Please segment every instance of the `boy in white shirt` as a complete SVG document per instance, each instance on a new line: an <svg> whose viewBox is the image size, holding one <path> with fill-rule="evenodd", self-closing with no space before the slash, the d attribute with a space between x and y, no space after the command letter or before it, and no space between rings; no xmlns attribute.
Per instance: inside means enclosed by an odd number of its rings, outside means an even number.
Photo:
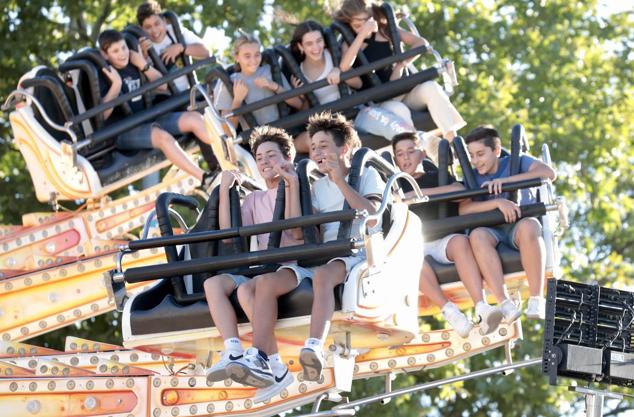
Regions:
<svg viewBox="0 0 634 417"><path fill-rule="evenodd" d="M164 19L161 15L162 11L161 6L155 1L151 0L140 5L137 9L137 21L144 31L148 34L149 38L140 38L140 44L144 54L147 58L148 50L153 47L161 57L167 69L170 71L177 69L176 61L178 56L183 53L186 55L196 59L204 59L210 56L209 50L205 47L201 38L191 31L181 26L181 32L184 38L185 44L179 43L177 39L172 25L166 23ZM179 91L183 91L187 90L191 87L185 75L176 79L174 82Z"/></svg>

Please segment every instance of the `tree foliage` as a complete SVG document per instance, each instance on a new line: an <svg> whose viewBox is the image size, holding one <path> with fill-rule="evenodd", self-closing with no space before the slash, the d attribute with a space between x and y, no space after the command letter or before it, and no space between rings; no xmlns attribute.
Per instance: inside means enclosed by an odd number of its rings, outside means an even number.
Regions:
<svg viewBox="0 0 634 417"><path fill-rule="evenodd" d="M633 62L634 12L601 13L596 1L525 0L423 0L419 2L394 2L409 11L421 32L439 52L455 61L461 83L452 99L468 123L466 130L487 122L496 125L508 141L513 124L522 123L528 132L534 155L540 153L542 144L548 144L558 171L557 190L571 206L571 228L562 240L564 278L624 288L634 286L634 223L633 176L634 71ZM70 52L94 43L98 32L107 27L121 28L133 20L137 2L36 0L29 2L5 0L0 18L0 94L3 98L14 88L19 77L35 65L56 66ZM362 415L396 415L548 416L573 415L583 408L565 388L549 387L537 367L512 374L471 381L395 400L385 407L368 406ZM163 5L181 15L185 25L200 32L206 27L222 28L229 37L238 27L257 31L265 44L288 41L292 28L270 13L273 8L288 12L300 20L311 17L328 24L324 0L312 3L295 0L258 1L224 0L220 3L205 1L196 4L169 1ZM42 208L35 201L30 179L18 152L11 145L7 114L0 114L0 223L19 223L19 215ZM489 352L451 366L400 377L394 382L397 388L499 364L503 357L501 352ZM541 356L541 325L529 323L525 325L525 338L515 351L516 359ZM70 330L88 337L116 342L120 336L114 332L104 334L113 315ZM382 390L382 379L355 383L352 398ZM615 413L629 406L626 402L612 405Z"/></svg>

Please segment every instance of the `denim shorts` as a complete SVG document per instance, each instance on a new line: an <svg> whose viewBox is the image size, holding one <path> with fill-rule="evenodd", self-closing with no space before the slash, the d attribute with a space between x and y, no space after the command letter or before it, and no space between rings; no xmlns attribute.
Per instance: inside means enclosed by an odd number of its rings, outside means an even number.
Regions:
<svg viewBox="0 0 634 417"><path fill-rule="evenodd" d="M513 223L511 224L505 224L494 227L479 227L476 229L484 229L492 235L496 240L498 244L503 243L512 248L518 250L518 248L515 242L515 238L517 229L517 223Z"/></svg>
<svg viewBox="0 0 634 417"><path fill-rule="evenodd" d="M178 126L178 122L183 113L181 112L173 112L162 115L152 122L143 124L121 134L117 137L116 146L117 148L125 150L152 149L151 133L153 127L159 127L174 136L182 134Z"/></svg>

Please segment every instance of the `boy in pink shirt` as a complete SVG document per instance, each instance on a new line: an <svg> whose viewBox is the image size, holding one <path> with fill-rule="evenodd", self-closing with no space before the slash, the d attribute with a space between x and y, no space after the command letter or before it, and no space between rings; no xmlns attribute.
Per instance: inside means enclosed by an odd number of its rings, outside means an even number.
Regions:
<svg viewBox="0 0 634 417"><path fill-rule="evenodd" d="M301 215L299 196L299 181L292 163L295 153L292 138L282 129L266 126L255 128L250 138L251 146L259 172L266 182L267 189L255 191L246 196L241 208L242 224L246 226L272 221L279 181L284 181L286 189L285 208L285 218L297 217ZM229 299L232 292L241 285L253 281L245 276L225 273L207 279L204 284L204 289L211 315L215 324L224 340L225 349L219 361L207 370L207 380L218 381L227 378L226 365L243 358L243 348L238 336L237 317ZM240 181L240 173L231 171L223 171L221 179L219 198L219 229L231 228L229 191L233 184ZM283 375L281 381L288 385L293 381L292 377L278 355L272 355L267 361L267 367L270 359L272 371L275 375ZM303 234L300 228L282 232L281 246L291 246L303 243ZM257 235L258 251L267 249L269 234ZM244 310L249 320L253 319L253 306L245 306Z"/></svg>

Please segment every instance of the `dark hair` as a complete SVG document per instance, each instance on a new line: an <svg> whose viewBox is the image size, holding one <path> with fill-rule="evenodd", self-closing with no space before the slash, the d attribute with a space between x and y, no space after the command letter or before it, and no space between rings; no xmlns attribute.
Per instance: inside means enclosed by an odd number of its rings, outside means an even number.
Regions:
<svg viewBox="0 0 634 417"><path fill-rule="evenodd" d="M338 147L349 145L353 149L360 147L361 143L357 133L351 122L344 117L341 113L333 113L326 111L311 116L308 121L307 129L308 133L311 138L318 132L326 132L330 134Z"/></svg>
<svg viewBox="0 0 634 417"><path fill-rule="evenodd" d="M397 149L396 148L396 144L401 141L406 140L410 140L414 142L414 143L417 147L420 145L420 141L418 135L414 132L403 132L398 134L393 137L391 142L393 150Z"/></svg>
<svg viewBox="0 0 634 417"><path fill-rule="evenodd" d="M302 42L303 36L309 32L318 31L322 36L325 40L324 30L323 26L319 23L313 20L307 20L303 22L298 24L297 24L292 36L290 43L290 49L295 59L299 63L304 60L304 55L300 51L299 46Z"/></svg>
<svg viewBox="0 0 634 417"><path fill-rule="evenodd" d="M369 13L377 23L380 34L387 38L391 44L391 38L389 35L387 17L376 2L372 0L343 0L339 6L339 7L332 15L333 19L349 25L353 17L361 13Z"/></svg>
<svg viewBox="0 0 634 417"><path fill-rule="evenodd" d="M491 149L495 150L495 148L501 146L501 141L500 136L497 130L491 125L483 125L477 127L470 132L465 138L465 142L468 144L473 142L480 141L486 146L490 147Z"/></svg>
<svg viewBox="0 0 634 417"><path fill-rule="evenodd" d="M149 0L149 1L142 3L137 9L136 15L138 24L142 26L144 21L148 18L154 15L161 15L162 9L159 3L153 0Z"/></svg>
<svg viewBox="0 0 634 417"><path fill-rule="evenodd" d="M249 141L253 155L255 155L259 146L264 143L269 142L274 142L279 146L280 150L285 157L292 160L294 157L295 151L292 137L283 129L271 126L265 125L254 128L249 138Z"/></svg>
<svg viewBox="0 0 634 417"><path fill-rule="evenodd" d="M111 45L124 39L123 35L119 31L110 29L104 31L99 35L98 40L98 44L100 48L103 52L107 53L107 52Z"/></svg>

